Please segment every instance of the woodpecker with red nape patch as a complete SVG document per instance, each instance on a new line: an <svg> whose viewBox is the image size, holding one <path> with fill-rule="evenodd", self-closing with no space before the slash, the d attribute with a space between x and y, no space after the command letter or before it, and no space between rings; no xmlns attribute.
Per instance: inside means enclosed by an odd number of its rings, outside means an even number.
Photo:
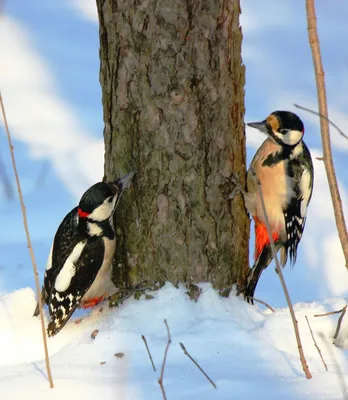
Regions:
<svg viewBox="0 0 348 400"><path fill-rule="evenodd" d="M110 294L111 280L112 261L116 250L116 243L113 216L116 207L124 190L128 188L134 175L134 171L113 183L100 182L90 187L82 196L78 206L69 212L63 220L55 235L46 267L41 295L43 304L47 304L51 319L47 327L48 336L53 336L61 330L78 307L88 308L97 304ZM34 316L39 315L39 308L37 304Z"/></svg>
<svg viewBox="0 0 348 400"><path fill-rule="evenodd" d="M268 136L256 153L251 163L247 176L247 193L244 194L245 204L255 223L255 251L254 256L255 262L248 276L246 288L244 294L251 302L259 279L263 270L269 265L273 258L269 237L265 223L265 219L258 187L253 176L253 170L259 180L272 234L276 249L281 253L280 262L284 268L289 254L292 267L296 263L297 248L303 234L306 220L307 208L312 196L314 171L310 152L303 141L304 125L298 116L291 112L283 111L275 111L268 116L265 121L254 123L248 123L247 125L257 129Z"/></svg>

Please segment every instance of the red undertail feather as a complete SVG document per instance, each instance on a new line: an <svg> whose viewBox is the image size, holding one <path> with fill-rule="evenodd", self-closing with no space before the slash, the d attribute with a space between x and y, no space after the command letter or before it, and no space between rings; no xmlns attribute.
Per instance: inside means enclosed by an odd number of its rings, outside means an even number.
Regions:
<svg viewBox="0 0 348 400"><path fill-rule="evenodd" d="M270 242L268 234L266 225L264 224L256 218L254 218L255 224L255 250L254 257L255 261L258 259L261 254L264 247L271 243ZM279 238L279 236L278 232L274 232L273 231L272 236L275 243Z"/></svg>
<svg viewBox="0 0 348 400"><path fill-rule="evenodd" d="M91 299L84 301L81 305L82 309L83 307L84 309L93 307L103 301L105 298L104 296L100 296L100 297L91 298Z"/></svg>

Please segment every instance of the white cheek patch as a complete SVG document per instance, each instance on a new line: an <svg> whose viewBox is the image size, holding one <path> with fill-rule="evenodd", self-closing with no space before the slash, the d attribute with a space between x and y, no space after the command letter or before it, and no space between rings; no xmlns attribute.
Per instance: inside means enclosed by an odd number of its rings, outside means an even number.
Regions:
<svg viewBox="0 0 348 400"><path fill-rule="evenodd" d="M296 130L290 130L285 134L281 134L283 133L273 131L273 132L284 144L293 146L297 144L301 141L303 136L303 132Z"/></svg>
<svg viewBox="0 0 348 400"><path fill-rule="evenodd" d="M304 217L306 216L309 199L311 195L311 176L309 170L305 169L302 174L300 184L300 190L304 199L301 202L301 216Z"/></svg>
<svg viewBox="0 0 348 400"><path fill-rule="evenodd" d="M58 275L55 282L55 289L60 292L63 292L69 287L70 283L76 272L75 264L78 260L86 244L86 240L78 243L73 250L65 262L64 265Z"/></svg>
<svg viewBox="0 0 348 400"><path fill-rule="evenodd" d="M90 236L98 236L102 235L103 231L102 228L95 223L88 222L87 224L88 232Z"/></svg>
<svg viewBox="0 0 348 400"><path fill-rule="evenodd" d="M91 213L88 215L88 219L90 219L96 221L103 221L109 218L112 214L113 213L118 195L114 196L112 203L111 201L110 203L107 199L98 207Z"/></svg>
<svg viewBox="0 0 348 400"><path fill-rule="evenodd" d="M52 266L52 260L53 248L53 244L54 244L53 242L48 256L48 258L46 264L46 270L50 270Z"/></svg>

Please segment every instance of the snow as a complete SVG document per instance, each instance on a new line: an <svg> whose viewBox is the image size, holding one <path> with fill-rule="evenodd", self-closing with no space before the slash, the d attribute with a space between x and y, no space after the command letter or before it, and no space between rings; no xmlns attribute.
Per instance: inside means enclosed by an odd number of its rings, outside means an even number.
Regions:
<svg viewBox="0 0 348 400"><path fill-rule="evenodd" d="M208 283L201 285L202 293L197 302L190 300L182 286L178 289L167 283L161 290L152 293L153 299L128 300L118 308L109 310L106 305L94 309L77 325L74 316L58 335L48 340L51 365L55 388L50 390L46 376L39 318L31 317L36 304L34 292L29 288L19 290L0 298L0 340L3 345L0 362L0 375L1 399L41 399L82 398L86 400L98 398L146 399L153 400L162 398L158 382L167 336L163 319L167 319L172 338L164 374L164 385L168 399L190 399L195 395L202 399L262 399L343 399L337 367L344 374L348 374L347 351L332 345L332 337L336 327L337 316L316 318L314 314L340 309L345 303L344 299L333 299L315 303L300 303L295 306L305 353L313 379L307 381L302 371L288 309L276 309L275 313L261 307L249 305L232 294L229 298L220 298ZM183 342L188 351L217 385L216 390L185 355L178 343ZM311 338L305 319L307 314L315 336L328 367L326 372ZM342 325L338 341L341 346L348 346L348 323ZM145 336L151 351L157 371L153 372L141 335ZM100 330L95 339L91 339L91 333L96 329ZM115 353L124 353L122 358L116 357Z"/></svg>
<svg viewBox="0 0 348 400"><path fill-rule="evenodd" d="M331 200L323 162L314 158L322 155L318 118L293 107L295 103L317 110L316 92L311 54L309 50L304 2L271 0L260 2L241 0L243 37L243 61L246 66L246 121L260 121L275 109L291 110L300 116L306 127L305 140L312 153L315 172L314 192L309 209L305 232L299 248L298 260L294 269L285 268L284 273L295 307L307 360L314 379L306 381L301 367L288 309L283 307L286 303L277 277L272 266L265 271L258 286L256 296L277 308L275 314L258 305L253 307L234 297L219 298L207 284L197 304L187 299L184 288L176 289L169 285L154 294L154 300L128 300L118 309L99 311L99 307L91 311L79 325L73 322L84 313L78 311L58 335L48 340L55 389L50 390L46 379L39 319L32 316L36 303L33 291L34 283L18 202L8 202L0 190L0 219L5 229L0 229L0 399L61 399L101 397L107 399L163 399L157 382L167 339L164 318L168 320L173 340L169 350L164 381L168 399L191 399L194 395L202 399L348 399L347 382L348 315L343 321L340 335L332 346L338 315L315 319L314 314L343 308L348 294L347 272L335 225ZM11 129L27 210L32 239L41 280L54 233L62 219L89 186L103 176L103 127L98 50L98 19L95 0L65 0L58 2L13 0L6 3L0 26L2 59L0 66L0 84ZM344 2L317 2L318 25L326 79L330 118L344 130L347 125L347 29L348 5ZM332 130L331 135L335 164L346 216L348 212L348 175L346 171L348 142ZM246 127L248 161L265 138L258 133ZM219 387L215 390L183 353L179 345L180 340ZM11 179L11 164L0 118L0 155ZM308 318L329 369L325 371L308 330L305 314ZM147 338L157 369L153 372L141 337L142 333ZM38 176L45 170L45 183L39 184ZM94 341L90 336L96 328L100 331ZM124 352L124 358L114 357L116 352Z"/></svg>

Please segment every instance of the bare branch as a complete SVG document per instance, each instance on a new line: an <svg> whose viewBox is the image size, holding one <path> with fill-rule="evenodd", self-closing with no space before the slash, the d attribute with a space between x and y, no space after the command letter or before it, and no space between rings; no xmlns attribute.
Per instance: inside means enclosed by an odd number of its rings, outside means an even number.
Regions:
<svg viewBox="0 0 348 400"><path fill-rule="evenodd" d="M247 297L247 298L254 301L264 305L265 306L273 312L275 312L274 308L272 308L269 304L262 300L260 300L254 297L248 296Z"/></svg>
<svg viewBox="0 0 348 400"><path fill-rule="evenodd" d="M293 105L297 108L308 112L323 118L327 120L329 124L330 124L337 130L340 135L347 139L348 139L348 136L339 128L337 124L336 124L326 116L318 112L302 106L297 104L295 104Z"/></svg>
<svg viewBox="0 0 348 400"><path fill-rule="evenodd" d="M31 242L24 201L22 192L18 173L15 159L14 150L8 125L5 110L1 93L0 94L0 100L2 113L4 121L5 129L7 135L10 152L12 161L13 169L16 181L19 198L20 201L23 219L23 223L26 235L27 240L27 244L29 251L32 263L35 280L36 288L38 299L43 341L46 367L50 388L54 387L50 366L48 353L46 332L43 313L42 302L37 266L36 265L35 257Z"/></svg>
<svg viewBox="0 0 348 400"><path fill-rule="evenodd" d="M332 360L331 363L338 380L342 397L343 400L348 400L348 391L345 380L345 376L343 373L342 369L341 369L332 346L328 341L324 334L320 333L319 335L323 341L324 344L326 348L326 350Z"/></svg>
<svg viewBox="0 0 348 400"><path fill-rule="evenodd" d="M280 264L278 258L277 253L271 231L268 217L265 205L261 186L258 178L254 170L251 168L250 170L255 181L259 192L263 213L264 214L267 231L269 238L273 257L275 261L276 267L286 299L288 305L294 328L301 363L305 374L307 379L311 379L312 377L307 364L302 345L299 332L298 325L293 307L287 287L284 278Z"/></svg>
<svg viewBox="0 0 348 400"><path fill-rule="evenodd" d="M348 238L347 227L344 216L342 203L339 190L333 162L331 147L327 104L325 83L324 72L321 57L320 46L317 33L316 18L314 0L306 0L306 6L307 20L309 43L311 48L315 73L320 118L321 134L322 139L324 163L329 185L333 205L336 224L341 244L345 259L346 268L348 268Z"/></svg>
<svg viewBox="0 0 348 400"><path fill-rule="evenodd" d="M341 314L343 310L344 306L342 309L335 311L333 311L321 314L315 314L314 317L321 317L337 314Z"/></svg>
<svg viewBox="0 0 348 400"><path fill-rule="evenodd" d="M148 346L147 341L144 335L142 335L142 339L144 343L147 350L148 355L152 365L154 372L156 372L156 369L152 358L151 353Z"/></svg>
<svg viewBox="0 0 348 400"><path fill-rule="evenodd" d="M340 329L342 321L346 312L347 306L346 304L343 308L342 308L340 317L339 317L335 333L333 337L333 339L336 339L338 336Z"/></svg>
<svg viewBox="0 0 348 400"><path fill-rule="evenodd" d="M206 373L202 368L193 358L188 352L186 349L186 348L183 343L179 342L181 343L179 343L184 353L196 366L202 373L215 389L217 388L216 384L213 381Z"/></svg>
<svg viewBox="0 0 348 400"><path fill-rule="evenodd" d="M168 338L164 354L164 356L162 364L160 378L159 376L158 382L160 386L162 393L163 399L166 400L168 400L167 399L163 383L164 372L167 356L168 350L171 343L171 339L169 327L165 318L164 322L166 326L167 330L167 334Z"/></svg>
<svg viewBox="0 0 348 400"><path fill-rule="evenodd" d="M328 368L324 360L320 349L319 346L318 346L313 333L308 319L307 316L305 316L310 332L315 346L319 354L323 364L327 372L328 370Z"/></svg>

